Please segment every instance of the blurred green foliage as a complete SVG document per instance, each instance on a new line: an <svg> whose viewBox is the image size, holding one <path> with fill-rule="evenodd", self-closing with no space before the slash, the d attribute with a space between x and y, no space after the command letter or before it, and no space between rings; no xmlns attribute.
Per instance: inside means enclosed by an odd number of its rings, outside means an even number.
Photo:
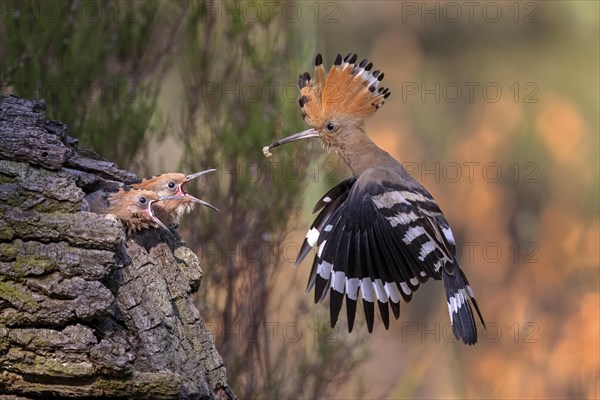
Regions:
<svg viewBox="0 0 600 400"><path fill-rule="evenodd" d="M158 73L163 62L143 63L154 44L149 40L157 27L160 2L149 0L135 2L54 0L42 1L25 0L21 1L3 1L0 28L2 38L0 50L0 79L3 91L27 98L45 98L48 104L48 114L68 124L71 134L79 138L84 146L89 146L104 156L126 166L145 143L148 136L157 127L153 118L156 111L157 83L149 79L150 75Z"/></svg>
<svg viewBox="0 0 600 400"><path fill-rule="evenodd" d="M598 316L598 277L599 117L598 2L474 2L473 22L463 2L277 2L279 12L287 3L302 11L302 18L266 12L274 1L30 1L0 1L0 86L1 92L48 100L48 115L65 122L82 143L125 167L133 161L141 166L136 172L158 173L161 157L185 174L213 167L219 170L190 184L188 190L222 209L220 215L204 208L187 215L178 231L202 260L204 280L196 300L202 316L212 327L232 385L239 398L393 397L398 398L543 398L548 396L597 398L598 388L587 388L598 375ZM474 348L463 348L442 338L434 341L426 330L407 339L404 324L447 324L447 310L438 284L425 284L390 331L376 329L367 346L360 316L352 335L326 327L328 309L302 296L304 270L292 271L294 251L290 228L307 227L313 202L338 180L318 162L319 144L301 143L280 147L269 160L263 157L261 147L304 128L294 92L297 74L310 70L315 52L322 52L329 67L336 53L358 52L384 71L393 96L367 125L369 134L395 157L418 168L414 175L436 196L461 243L495 244L503 249L502 259L491 261L482 250L469 255L464 245L462 260L487 320L505 331L498 341L483 340ZM534 345L515 342L512 328L532 321L542 327ZM486 82L500 85L504 94L498 102L483 97L482 88ZM482 11L488 5L502 8L502 20L488 21ZM304 331L300 341L281 336L286 323ZM503 172L498 182L483 174L483 165L498 165ZM459 102L443 96L446 83L463 89ZM458 6L464 12L459 22L439 17ZM295 171L320 174L305 188ZM442 173L451 164L462 167L461 180ZM478 82L475 99L467 99L467 82ZM341 180L349 174L342 162L334 166ZM478 163L472 180L466 163ZM264 334L272 326L276 337Z"/></svg>
<svg viewBox="0 0 600 400"><path fill-rule="evenodd" d="M297 217L303 202L302 179L289 179L282 171L282 163L297 171L305 171L310 155L302 146L283 147L270 159L265 158L260 149L278 138L304 129L297 103L296 78L314 56L312 30L275 18L251 21L241 14L243 7L234 7L239 2L229 2L231 13L225 19L202 3L193 3L188 12L179 65L184 87L181 127L177 135L183 146L181 169L191 172L213 167L218 169L217 176L207 176L193 191L206 193L208 199L226 212L221 215L205 212L195 213L185 220L184 237L191 238L188 244L205 258L205 269L208 282L199 294L204 315L219 326L219 330L238 331L239 335L216 335L219 350L225 359L231 383L241 398L307 398L334 391L365 357L358 357L361 347L342 340L334 342L320 341L318 346L288 346L271 340L263 332L283 304L277 302L278 290L274 280L284 264L283 246L287 237L289 221ZM242 334L254 326L264 330L257 340L247 340ZM302 324L303 313L295 312L276 324L294 323ZM293 97L285 90L291 86ZM302 310L304 299L297 307Z"/></svg>
<svg viewBox="0 0 600 400"><path fill-rule="evenodd" d="M264 158L261 148L279 137L304 129L297 103L296 77L312 63L316 38L313 25L293 22L264 11L258 19L247 19L243 2L104 1L44 1L3 2L1 31L2 37L0 76L4 93L48 100L48 115L69 124L69 133L81 139L81 143L124 167L133 162L147 169L154 157L147 145L152 138L172 139L182 151L178 169L185 174L215 167L219 171L189 184L189 190L200 194L223 211L220 215L203 209L188 216L179 231L203 261L205 278L197 300L204 318L219 325L219 331L268 326L270 314L287 305L279 301L275 279L284 262L281 247L287 238L289 221L297 217L303 205L303 179L291 179L281 171L285 164L293 174L306 169L309 154L303 145L278 148L276 160ZM264 335L255 341L233 335L214 335L228 371L229 381L240 398L278 398L313 397L333 392L365 358L362 335L357 334L348 339L322 340L316 346L273 343ZM304 300L290 306L293 311L282 323L306 323L306 308ZM158 102L177 105L179 114L163 126L157 121L166 120L158 115ZM273 6L260 1L252 4L266 11ZM324 325L316 332L325 337L332 335ZM246 250L259 249L255 257Z"/></svg>

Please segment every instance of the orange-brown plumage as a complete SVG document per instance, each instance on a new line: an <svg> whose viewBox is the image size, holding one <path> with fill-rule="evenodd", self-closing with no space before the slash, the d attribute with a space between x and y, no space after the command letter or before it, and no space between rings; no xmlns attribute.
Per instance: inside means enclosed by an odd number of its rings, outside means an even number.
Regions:
<svg viewBox="0 0 600 400"><path fill-rule="evenodd" d="M391 93L388 88L378 87L384 76L379 70L371 72L373 64L364 59L356 65L356 54L348 54L343 60L339 54L329 72L326 76L321 56L317 56L315 63L315 79L313 80L307 72L299 76L299 84L301 95L299 102L304 119L312 128L275 142L262 150L267 156L270 148L299 139L318 137L327 150L334 150L348 165L357 177L374 163L394 168L399 164L389 154L376 146L365 132L364 121L375 113L385 102Z"/></svg>
<svg viewBox="0 0 600 400"><path fill-rule="evenodd" d="M142 182L131 186L137 189L150 190L155 192L160 196L172 196L174 199L162 201L156 205L154 209L158 218L166 224L178 223L182 215L191 212L197 203L210 207L218 211L215 207L191 195L185 191L185 185L192 180L209 172L215 171L212 169L210 170L202 171L195 174L187 175L180 173L167 173L144 179Z"/></svg>
<svg viewBox="0 0 600 400"><path fill-rule="evenodd" d="M159 227L168 230L156 217L153 210L153 203L161 201L161 196L152 191L133 189L129 187L122 187L117 192L111 193L96 192L89 195L86 198L90 206L90 211L101 214L112 214L118 217L122 222L126 230L127 234L140 230L152 227Z"/></svg>
<svg viewBox="0 0 600 400"><path fill-rule="evenodd" d="M371 72L372 64L365 60L357 64L356 54L349 54L343 59L338 55L328 75L325 74L320 54L315 59L315 80L306 73L300 75L299 84L301 97L299 101L303 117L311 128L279 140L263 148L263 154L270 156L269 150L280 145L305 138L319 138L327 150L334 150L352 170L352 176L328 191L316 205L315 212L320 212L308 231L296 261L297 266L312 249L317 249L306 291L314 289L316 302L323 301L329 291L331 326L335 326L344 300L346 305L349 332L353 326L360 292L368 330L372 332L376 305L379 309L384 326L389 327L389 305L395 318L399 318L401 298L408 303L420 285L430 277L443 281L453 334L467 344L473 344L478 340L473 305L483 325L483 320L471 288L456 259L456 243L448 222L430 193L406 171L399 162L373 143L365 131L365 120L376 112L390 95L389 89L378 87L384 75L378 71Z"/></svg>
<svg viewBox="0 0 600 400"><path fill-rule="evenodd" d="M355 66L356 54L346 56L343 62L339 54L328 75L325 75L322 58L317 57L314 80L306 73L300 76L301 98L300 103L307 123L315 128L323 127L333 117L345 115L355 118L365 119L373 115L384 103L390 93L387 88L379 88L379 83L383 78L384 74L377 71L370 73L372 65L365 60Z"/></svg>

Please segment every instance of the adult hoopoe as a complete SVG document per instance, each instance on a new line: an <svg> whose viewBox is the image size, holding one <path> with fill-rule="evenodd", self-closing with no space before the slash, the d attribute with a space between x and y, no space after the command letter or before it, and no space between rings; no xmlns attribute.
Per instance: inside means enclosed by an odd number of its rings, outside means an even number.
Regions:
<svg viewBox="0 0 600 400"><path fill-rule="evenodd" d="M216 171L214 168L189 175L185 175L180 173L167 173L144 179L140 183L131 185L137 189L151 190L157 193L161 196L171 196L175 199L163 201L155 206L155 212L158 218L166 224L178 223L182 215L192 211L196 203L198 203L218 211L218 209L210 204L191 195L184 190L184 186L189 182L207 173Z"/></svg>
<svg viewBox="0 0 600 400"><path fill-rule="evenodd" d="M368 330L372 333L374 317L374 303L377 302L384 326L389 327L388 301L396 319L399 318L399 302L401 298L408 302L418 287L430 277L443 281L454 335L465 343L474 344L477 340L476 324L471 305L475 307L480 320L484 322L466 277L459 267L456 257L456 243L446 218L428 191L408 173L400 163L374 144L366 134L364 121L378 110L390 95L390 90L379 86L385 74L378 70L371 72L373 64L364 59L356 65L357 54L348 54L343 60L339 53L328 75L325 74L321 54L316 56L314 80L307 72L299 77L301 97L299 102L304 120L311 128L275 142L262 149L267 157L270 149L286 143L305 138L319 138L326 149L335 151L352 170L353 175L327 192L316 205L313 212L320 211L307 234L296 262L298 266L313 246L317 249L306 291L315 290L315 302L323 301L329 290L331 325L335 326L345 296L349 332L353 327L357 303L360 289Z"/></svg>
<svg viewBox="0 0 600 400"><path fill-rule="evenodd" d="M170 230L156 217L152 205L156 202L174 200L178 198L171 196L162 197L154 191L133 189L126 186L113 193L108 193L99 191L89 194L85 198L89 206L89 211L101 214L112 214L118 217L122 222L128 235L136 231L158 226L168 231Z"/></svg>

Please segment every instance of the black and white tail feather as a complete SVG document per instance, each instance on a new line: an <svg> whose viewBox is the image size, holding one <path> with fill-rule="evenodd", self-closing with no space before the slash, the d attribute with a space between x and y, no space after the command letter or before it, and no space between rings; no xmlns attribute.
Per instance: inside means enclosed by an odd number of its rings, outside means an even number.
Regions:
<svg viewBox="0 0 600 400"><path fill-rule="evenodd" d="M318 137L327 150L334 150L348 165L355 175L331 189L317 204L314 211L319 213L307 234L297 260L297 266L313 248L317 249L306 291L314 290L315 302L323 302L329 293L331 325L335 326L344 301L346 302L348 329L352 332L358 301L362 302L369 333L373 328L376 303L385 328L389 328L389 309L397 319L400 314L400 298L409 303L414 292L431 277L444 283L453 331L456 337L471 345L477 341L477 331L472 306L484 323L470 287L456 260L456 245L451 229L440 209L426 189L410 176L400 163L373 143L364 131L364 120L374 115L384 104L391 94L390 90L380 86L385 74L378 70L372 71L373 65L365 59L359 62L356 54L350 53L344 58L338 54L328 74L326 75L321 55L316 56L314 80L307 72L299 76L300 97L299 103L304 120L312 128L279 140L264 148L265 155L270 154L269 149L297 140Z"/></svg>
<svg viewBox="0 0 600 400"><path fill-rule="evenodd" d="M331 326L335 326L345 297L349 332L353 329L357 304L360 292L369 333L373 328L376 301L385 329L389 327L389 305L395 318L399 318L400 310L399 305L400 299L409 302L420 284L432 277L443 281L454 335L465 343L474 344L477 340L477 329L471 306L475 308L481 322L485 325L466 277L459 267L455 257L455 241L451 230L444 216L430 194L404 171L400 171L402 176L392 171L379 169L368 169L358 178L352 177L340 183L324 195L315 207L314 212L321 210L308 232L295 265L300 264L313 247L317 248L306 292L315 289L315 302L322 302L329 291L330 301Z"/></svg>

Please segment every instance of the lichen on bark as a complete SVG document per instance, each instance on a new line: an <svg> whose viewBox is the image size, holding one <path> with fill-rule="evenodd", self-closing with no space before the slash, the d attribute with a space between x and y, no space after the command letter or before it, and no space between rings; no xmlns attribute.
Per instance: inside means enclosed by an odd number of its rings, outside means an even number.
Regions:
<svg viewBox="0 0 600 400"><path fill-rule="evenodd" d="M121 222L108 216L81 211L84 195L100 188L135 182L140 178L93 154L75 147L76 140L67 136L64 124L46 119L44 101L32 101L10 96L0 97L0 394L13 398L68 397L184 399L236 398L227 383L226 372L213 340L192 300L192 294L200 288L202 273L198 258L176 237L151 229L126 237Z"/></svg>

